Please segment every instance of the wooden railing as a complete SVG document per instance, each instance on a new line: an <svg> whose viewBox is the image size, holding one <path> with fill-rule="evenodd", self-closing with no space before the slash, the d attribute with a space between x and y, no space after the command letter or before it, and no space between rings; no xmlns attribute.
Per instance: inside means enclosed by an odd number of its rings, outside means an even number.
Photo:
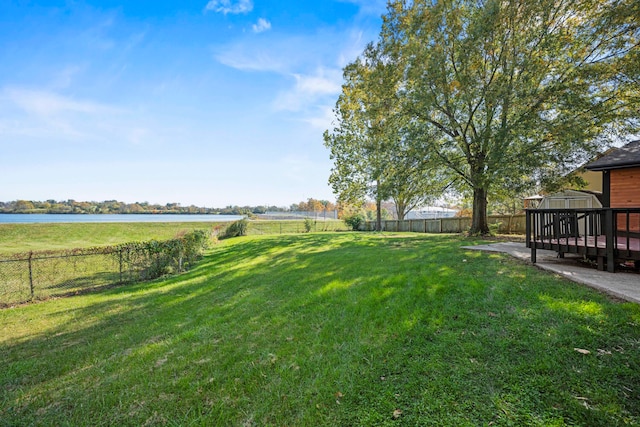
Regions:
<svg viewBox="0 0 640 427"><path fill-rule="evenodd" d="M603 269L606 261L607 271L614 272L616 260L640 260L640 207L634 208L569 209L530 209L526 211L526 244L531 250L531 261L536 263L536 249L550 249L558 252L560 257L567 253L577 253L597 259L599 269Z"/></svg>

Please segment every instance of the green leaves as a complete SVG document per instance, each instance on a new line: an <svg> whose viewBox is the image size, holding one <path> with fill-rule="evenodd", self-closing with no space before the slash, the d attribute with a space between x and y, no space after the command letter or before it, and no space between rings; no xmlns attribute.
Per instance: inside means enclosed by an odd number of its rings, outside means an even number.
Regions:
<svg viewBox="0 0 640 427"><path fill-rule="evenodd" d="M329 181L339 200L343 202L354 203L362 202L367 196L379 201L393 199L396 205L398 217L403 218L407 211L424 201L434 192L428 179L434 175L430 169L424 167L420 153L416 153L413 146L407 137L411 120L402 110L403 70L393 52L386 51L379 45L369 44L361 57L344 69L345 84L336 105L337 126L331 131L326 131L324 135L325 144L330 150L334 165Z"/></svg>
<svg viewBox="0 0 640 427"><path fill-rule="evenodd" d="M630 132L638 129L635 107L638 94L637 68L629 67L630 61L638 56L638 23L629 19L627 13L638 8L631 0L605 4L596 0L561 2L546 0L531 2L467 1L437 2L423 1L394 2L385 18L380 42L385 52L392 52L403 72L404 111L414 123L412 140L423 149L424 155L459 177L460 190L485 197L511 190L518 192L532 187L549 178L549 172L559 177L576 167L605 144L613 142L623 131ZM474 232L486 232L486 210L474 209ZM481 209L487 200L476 200L473 205Z"/></svg>

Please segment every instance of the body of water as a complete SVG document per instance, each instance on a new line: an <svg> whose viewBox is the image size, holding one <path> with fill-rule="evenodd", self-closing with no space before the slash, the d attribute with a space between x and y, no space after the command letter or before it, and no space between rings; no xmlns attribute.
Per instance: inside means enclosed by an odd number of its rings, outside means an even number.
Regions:
<svg viewBox="0 0 640 427"><path fill-rule="evenodd" d="M226 222L239 220L244 217L236 215L172 214L0 214L0 223L96 223L119 222Z"/></svg>

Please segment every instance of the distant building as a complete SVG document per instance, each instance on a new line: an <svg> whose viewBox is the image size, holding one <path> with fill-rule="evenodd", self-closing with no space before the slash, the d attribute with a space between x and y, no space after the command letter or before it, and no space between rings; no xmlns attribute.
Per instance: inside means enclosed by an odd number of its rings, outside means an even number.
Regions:
<svg viewBox="0 0 640 427"><path fill-rule="evenodd" d="M420 219L429 219L448 218L453 217L457 214L457 210L450 209L442 207L430 206L423 206L410 211L406 214L405 219L409 220Z"/></svg>

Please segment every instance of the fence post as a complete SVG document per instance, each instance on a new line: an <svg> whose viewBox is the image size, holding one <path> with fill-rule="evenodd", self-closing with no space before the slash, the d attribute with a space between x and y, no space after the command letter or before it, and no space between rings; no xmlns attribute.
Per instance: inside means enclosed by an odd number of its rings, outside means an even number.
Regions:
<svg viewBox="0 0 640 427"><path fill-rule="evenodd" d="M30 292L31 298L32 301L34 298L34 286L33 282L32 261L32 257L33 253L31 250L29 253L28 263L29 275Z"/></svg>
<svg viewBox="0 0 640 427"><path fill-rule="evenodd" d="M123 282L123 259L122 248L120 248L118 252L119 252L119 283L122 284Z"/></svg>

